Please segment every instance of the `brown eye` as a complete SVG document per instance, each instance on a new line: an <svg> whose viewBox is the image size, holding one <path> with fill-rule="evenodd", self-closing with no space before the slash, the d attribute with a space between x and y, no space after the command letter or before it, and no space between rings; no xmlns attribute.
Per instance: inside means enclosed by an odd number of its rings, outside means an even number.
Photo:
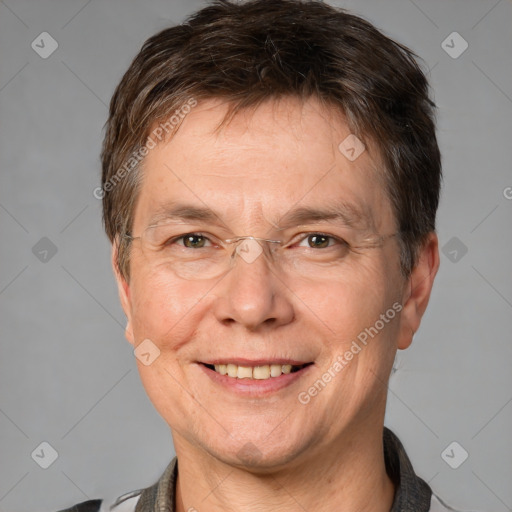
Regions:
<svg viewBox="0 0 512 512"><path fill-rule="evenodd" d="M204 247L206 242L206 238L204 236L196 234L188 234L181 237L183 241L183 245L188 248L200 248Z"/></svg>
<svg viewBox="0 0 512 512"><path fill-rule="evenodd" d="M329 246L330 240L331 237L325 235L319 234L313 234L315 235L310 235L307 237L308 243L311 248L324 248Z"/></svg>

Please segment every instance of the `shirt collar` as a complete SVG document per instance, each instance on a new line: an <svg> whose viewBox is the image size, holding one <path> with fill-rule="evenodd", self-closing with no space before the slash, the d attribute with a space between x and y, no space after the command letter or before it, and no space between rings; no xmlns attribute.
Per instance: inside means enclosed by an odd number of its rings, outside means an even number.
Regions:
<svg viewBox="0 0 512 512"><path fill-rule="evenodd" d="M416 475L410 461L402 444L396 435L389 428L384 427L383 441L386 470L388 474L395 486L395 496L390 512L429 512L432 494L431 489L426 482Z"/></svg>
<svg viewBox="0 0 512 512"><path fill-rule="evenodd" d="M384 426L383 438L384 454L387 473L395 485L395 496L390 512L429 512L431 500L432 491L426 482L416 475L409 459L402 444L396 435ZM176 456L168 466L157 483L143 491L137 504L135 512L175 512L175 492L178 470Z"/></svg>

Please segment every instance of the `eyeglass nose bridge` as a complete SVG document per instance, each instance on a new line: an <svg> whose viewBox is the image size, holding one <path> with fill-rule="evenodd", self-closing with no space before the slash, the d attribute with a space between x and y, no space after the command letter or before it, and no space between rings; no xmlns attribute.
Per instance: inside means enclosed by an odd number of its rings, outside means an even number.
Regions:
<svg viewBox="0 0 512 512"><path fill-rule="evenodd" d="M247 263L251 263L257 259L263 251L263 247L257 242L264 242L267 244L271 243L278 244L282 244L282 241L250 236L240 236L233 238L224 240L225 243L230 244L236 244L231 254L231 260L233 260L237 254ZM250 242L240 245L238 244L248 240L253 241L252 245Z"/></svg>
<svg viewBox="0 0 512 512"><path fill-rule="evenodd" d="M283 242L279 240L274 240L263 238L256 237L252 236L237 236L237 237L229 239L225 239L224 242L227 243L236 243L240 241L249 239L251 240L267 242L273 243L277 243L281 244Z"/></svg>

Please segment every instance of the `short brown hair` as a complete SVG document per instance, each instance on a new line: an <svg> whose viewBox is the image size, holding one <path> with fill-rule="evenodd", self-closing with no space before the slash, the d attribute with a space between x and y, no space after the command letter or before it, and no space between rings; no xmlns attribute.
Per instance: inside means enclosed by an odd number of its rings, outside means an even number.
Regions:
<svg viewBox="0 0 512 512"><path fill-rule="evenodd" d="M151 128L182 108L187 102L220 97L232 106L231 112L284 96L294 96L304 99L315 96L325 104L342 110L352 132L364 141L371 140L377 147L383 162L387 191L393 207L400 236L402 272L407 276L415 264L417 252L429 232L434 231L441 179L441 161L435 133L434 104L429 97L428 83L411 50L387 37L364 19L316 0L252 0L240 3L226 0L216 0L190 17L185 23L162 31L147 40L118 85L112 98L102 151L102 189L104 226L110 241L119 244L118 268L125 277L129 277L128 243L122 235L130 233L140 177L140 148L144 148ZM125 163L138 154L130 168Z"/></svg>

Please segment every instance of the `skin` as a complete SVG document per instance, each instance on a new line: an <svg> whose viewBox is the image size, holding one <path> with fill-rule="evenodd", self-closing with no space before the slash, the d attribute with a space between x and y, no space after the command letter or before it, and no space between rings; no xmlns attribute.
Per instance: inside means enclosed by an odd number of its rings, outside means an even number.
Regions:
<svg viewBox="0 0 512 512"><path fill-rule="evenodd" d="M264 255L249 263L238 257L232 269L221 277L204 280L184 279L151 263L139 244L133 243L128 281L116 271L121 301L127 317L126 337L135 347L148 338L160 349L160 356L148 367L137 361L141 379L151 401L171 428L179 465L176 510L240 511L294 510L390 511L395 489L386 473L382 451L382 436L388 379L397 349L407 348L426 308L439 261L437 236L432 232L420 252L417 263L408 279L400 273L398 242L391 237L377 247L351 248L337 263L313 276L299 276L279 271ZM173 199L214 210L227 228L221 233L277 239L284 233L276 229L282 216L298 205L318 207L342 202L355 204L368 215L368 225L351 228L323 220L292 227L290 232L322 232L344 237L350 242L364 239L368 233L385 235L397 232L390 201L381 185L378 154L369 147L352 163L337 148L351 132L344 120L312 99L302 102L291 97L239 112L228 125L216 131L228 107L217 99L201 102L186 118L174 137L151 150L144 161L144 177L134 216L133 236L140 236L159 205ZM197 362L230 357L253 359L290 358L314 363L287 387L264 396L241 395L214 382ZM324 374L365 328L374 324L396 302L404 308L306 405L296 398ZM196 223L184 226L183 233L208 229Z"/></svg>

